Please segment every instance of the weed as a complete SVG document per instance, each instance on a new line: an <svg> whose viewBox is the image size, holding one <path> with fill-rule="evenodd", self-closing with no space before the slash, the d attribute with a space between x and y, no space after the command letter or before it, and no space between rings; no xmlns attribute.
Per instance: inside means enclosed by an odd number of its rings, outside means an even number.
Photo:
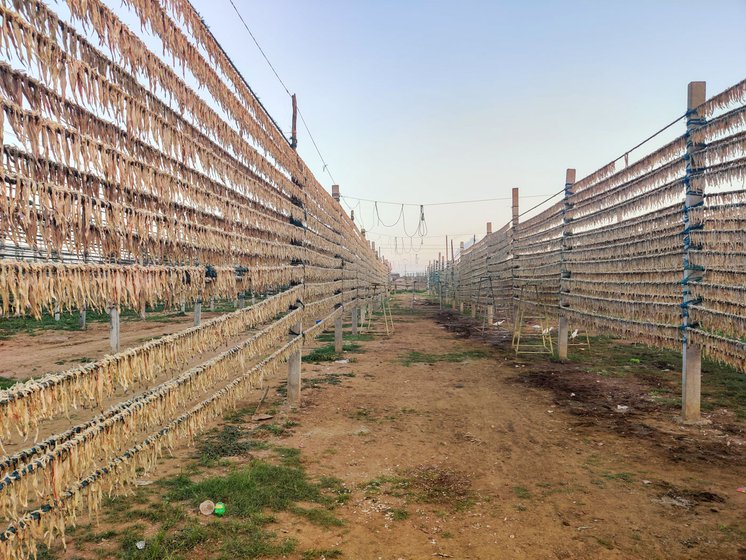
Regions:
<svg viewBox="0 0 746 560"><path fill-rule="evenodd" d="M19 383L26 380L23 380L11 378L0 376L0 390L8 389L17 383Z"/></svg>
<svg viewBox="0 0 746 560"><path fill-rule="evenodd" d="M516 496L521 499L530 499L531 497L529 490L524 487L519 486L515 486L514 488L513 486L513 491Z"/></svg>
<svg viewBox="0 0 746 560"><path fill-rule="evenodd" d="M415 351L410 351L401 361L402 365L409 366L415 363L421 363L432 364L438 362L450 362L452 363L463 362L469 359L482 359L490 356L487 352L479 350L470 351L456 352L444 354L432 354Z"/></svg>
<svg viewBox="0 0 746 560"><path fill-rule="evenodd" d="M303 357L303 361L313 363L331 362L342 358L342 354L336 353L333 344L328 344L330 345L321 346L311 351L310 353ZM363 351L360 344L348 343L343 345L343 352L355 353Z"/></svg>
<svg viewBox="0 0 746 560"><path fill-rule="evenodd" d="M220 459L227 457L232 457L245 455L252 450L266 449L268 444L261 442L247 440L248 435L244 429L240 426L229 424L219 429L213 430L207 433L200 441L198 445L199 455L199 463L205 466L210 466Z"/></svg>
<svg viewBox="0 0 746 560"><path fill-rule="evenodd" d="M405 510L400 508L391 508L386 511L386 513L392 520L396 521L400 521L405 520L409 517L409 513Z"/></svg>
<svg viewBox="0 0 746 560"><path fill-rule="evenodd" d="M330 559L341 558L342 556L342 550L335 548L333 549L310 549L303 552L302 556L302 560Z"/></svg>
<svg viewBox="0 0 746 560"><path fill-rule="evenodd" d="M303 508L298 506L294 506L289 509L295 514L304 517L314 524L324 528L339 527L343 525L343 522L326 509L312 508Z"/></svg>
<svg viewBox="0 0 746 560"><path fill-rule="evenodd" d="M634 481L634 476L632 473L624 472L618 473L602 473L603 477L609 480L621 480L630 483Z"/></svg>

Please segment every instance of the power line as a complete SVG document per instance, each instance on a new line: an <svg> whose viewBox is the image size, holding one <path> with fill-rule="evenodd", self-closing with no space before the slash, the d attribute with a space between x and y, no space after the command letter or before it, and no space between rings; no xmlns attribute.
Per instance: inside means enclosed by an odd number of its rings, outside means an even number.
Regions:
<svg viewBox="0 0 746 560"><path fill-rule="evenodd" d="M342 195L341 198L365 202L369 202L379 204L385 204L401 206L439 206L457 204L479 203L488 202L512 200L512 197L500 197L484 199L450 201L427 203L415 203L399 202L383 201L371 199L355 197L354 196ZM539 195L524 195L519 198L540 198L550 196L545 194Z"/></svg>
<svg viewBox="0 0 746 560"><path fill-rule="evenodd" d="M264 51L258 41L245 21L233 0L229 1L249 35L278 80L288 95L292 97L291 92L282 79ZM323 171L327 173L334 184L337 184L322 154L314 137L311 132L309 127L300 109L298 109L298 114L311 141L323 165Z"/></svg>

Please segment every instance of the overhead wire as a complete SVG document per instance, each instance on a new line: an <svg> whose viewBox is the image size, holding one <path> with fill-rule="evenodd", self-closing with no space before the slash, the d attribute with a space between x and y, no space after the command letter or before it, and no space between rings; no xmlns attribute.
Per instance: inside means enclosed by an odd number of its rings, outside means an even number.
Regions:
<svg viewBox="0 0 746 560"><path fill-rule="evenodd" d="M256 46L278 80L287 94L292 98L292 94L263 49L241 14L233 0L229 1L244 27L249 34ZM326 161L322 154L318 145L299 107L297 111L303 125L321 161L323 165L323 172L326 172L334 184L337 184Z"/></svg>

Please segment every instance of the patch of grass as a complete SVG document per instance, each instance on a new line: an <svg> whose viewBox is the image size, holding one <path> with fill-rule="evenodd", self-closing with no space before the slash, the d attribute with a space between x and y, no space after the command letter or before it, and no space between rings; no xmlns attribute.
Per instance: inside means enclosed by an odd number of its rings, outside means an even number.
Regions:
<svg viewBox="0 0 746 560"><path fill-rule="evenodd" d="M634 482L634 474L628 472L612 473L602 473L603 477L609 480L621 480L629 483Z"/></svg>
<svg viewBox="0 0 746 560"><path fill-rule="evenodd" d="M351 493L350 489L346 487L340 479L330 476L324 476L319 479L318 485L320 489L334 496L334 501L339 504L345 503L349 500Z"/></svg>
<svg viewBox="0 0 746 560"><path fill-rule="evenodd" d="M279 458L282 465L288 467L299 469L301 468L300 450L295 448L279 447L275 447L275 451Z"/></svg>
<svg viewBox="0 0 746 560"><path fill-rule="evenodd" d="M310 549L303 552L302 556L302 560L332 559L341 558L342 556L342 551L336 547L332 549Z"/></svg>
<svg viewBox="0 0 746 560"><path fill-rule="evenodd" d="M361 341L370 341L374 340L374 335L371 333L359 333L354 335L349 332L343 332L343 340L346 341L360 342ZM315 338L320 342L332 342L336 339L333 332L325 332Z"/></svg>
<svg viewBox="0 0 746 560"><path fill-rule="evenodd" d="M0 390L8 389L17 383L19 383L26 380L24 380L11 378L0 376Z"/></svg>
<svg viewBox="0 0 746 560"><path fill-rule="evenodd" d="M220 428L212 430L203 436L198 443L199 463L204 466L212 466L219 460L228 457L244 456L253 450L266 449L268 444L260 441L252 441L248 439L249 435L240 425L228 424Z"/></svg>
<svg viewBox="0 0 746 560"><path fill-rule="evenodd" d="M453 510L461 510L471 506L475 499L469 480L466 476L452 469L444 467L424 465L413 469L406 470L399 476L390 476L384 475L371 480L362 486L367 496L372 496L382 493L418 502L448 506Z"/></svg>
<svg viewBox="0 0 746 560"><path fill-rule="evenodd" d="M343 526L343 522L329 511L325 509L317 508L304 508L297 506L290 508L290 509L294 514L305 517L310 522L318 526L325 528L338 527Z"/></svg>
<svg viewBox="0 0 746 560"><path fill-rule="evenodd" d="M374 412L373 410L363 407L358 407L356 411L350 414L349 417L356 420L367 421L375 421Z"/></svg>
<svg viewBox="0 0 746 560"><path fill-rule="evenodd" d="M680 373L681 365L681 353L671 350L655 348L639 344L623 344L609 337L591 337L591 345L582 352L577 351L570 354L570 360L585 365L586 369L606 377L621 378L631 377L649 386L651 391L668 392L673 398L656 398L656 402L664 408L681 407L681 400L675 396L681 393ZM704 358L702 364L702 410L708 411L720 408L725 408L733 411L739 420L746 420L746 378L736 369L724 364Z"/></svg>
<svg viewBox="0 0 746 560"><path fill-rule="evenodd" d="M531 497L529 490L524 487L519 486L515 486L514 488L513 486L513 491L516 496L517 497L521 499L530 499Z"/></svg>
<svg viewBox="0 0 746 560"><path fill-rule="evenodd" d="M594 537L598 544L609 550L613 550L614 548L612 542L607 539L602 538L598 537Z"/></svg>
<svg viewBox="0 0 746 560"><path fill-rule="evenodd" d="M342 354L336 353L333 344L329 344L314 349L305 356L303 357L303 361L310 363L319 363L335 361L343 358ZM352 353L358 353L363 351L361 345L352 343L343 344L343 352Z"/></svg>
<svg viewBox="0 0 746 560"><path fill-rule="evenodd" d="M395 521L400 521L405 520L410 516L407 510L399 508L389 508L386 512L391 519Z"/></svg>
<svg viewBox="0 0 746 560"><path fill-rule="evenodd" d="M345 378L353 378L357 374L350 372L346 373L329 373L313 378L303 378L303 388L315 388L324 384L335 385L340 385L344 377Z"/></svg>
<svg viewBox="0 0 746 560"><path fill-rule="evenodd" d="M439 362L447 362L454 363L463 362L470 359L482 359L490 357L487 352L479 350L456 352L442 354L433 354L416 351L410 351L401 361L402 365L409 366L415 363L422 363L431 364Z"/></svg>

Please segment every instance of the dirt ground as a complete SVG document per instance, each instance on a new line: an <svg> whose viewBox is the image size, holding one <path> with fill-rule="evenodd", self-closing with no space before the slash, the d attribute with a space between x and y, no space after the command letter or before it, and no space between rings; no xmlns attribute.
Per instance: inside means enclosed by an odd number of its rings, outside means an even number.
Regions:
<svg viewBox="0 0 746 560"><path fill-rule="evenodd" d="M271 527L276 534L298 540L297 551L274 556L289 559L330 558L405 560L432 558L489 559L746 559L746 494L735 491L746 484L746 448L742 423L727 415L727 421L706 426L679 426L673 414L650 404L644 395L647 388L604 378L592 378L572 365L516 359L506 343L464 337L463 319L438 312L437 306L420 299L410 309L410 300L401 297L394 308L395 333L391 336L378 332L368 341L360 341L360 351L347 353L350 363L303 364L306 385L300 410L275 410L275 420L289 426L269 441L299 450L301 464L311 477L336 476L349 491L349 499L333 510L343 524L326 528L283 512L277 513ZM139 557L100 545L91 548L71 536L67 553L55 552L60 558ZM158 471L163 476L190 469L191 450L181 450ZM177 557L207 558L211 547L202 545ZM258 455L249 454L232 462L226 472ZM333 377L338 383L312 382ZM230 495L225 500L230 519Z"/></svg>
<svg viewBox="0 0 746 560"><path fill-rule="evenodd" d="M18 334L7 340L0 340L0 377L24 380L30 377L39 377L46 373L64 371L78 364L97 360L110 352L109 341L109 324L102 322L90 322L84 331L51 330L40 330L30 334ZM150 340L191 327L194 320L192 313L181 314L173 313L167 314L159 313L154 319L144 320L123 320L120 324L120 346L121 350L140 345ZM202 311L202 321L220 315L220 313Z"/></svg>

